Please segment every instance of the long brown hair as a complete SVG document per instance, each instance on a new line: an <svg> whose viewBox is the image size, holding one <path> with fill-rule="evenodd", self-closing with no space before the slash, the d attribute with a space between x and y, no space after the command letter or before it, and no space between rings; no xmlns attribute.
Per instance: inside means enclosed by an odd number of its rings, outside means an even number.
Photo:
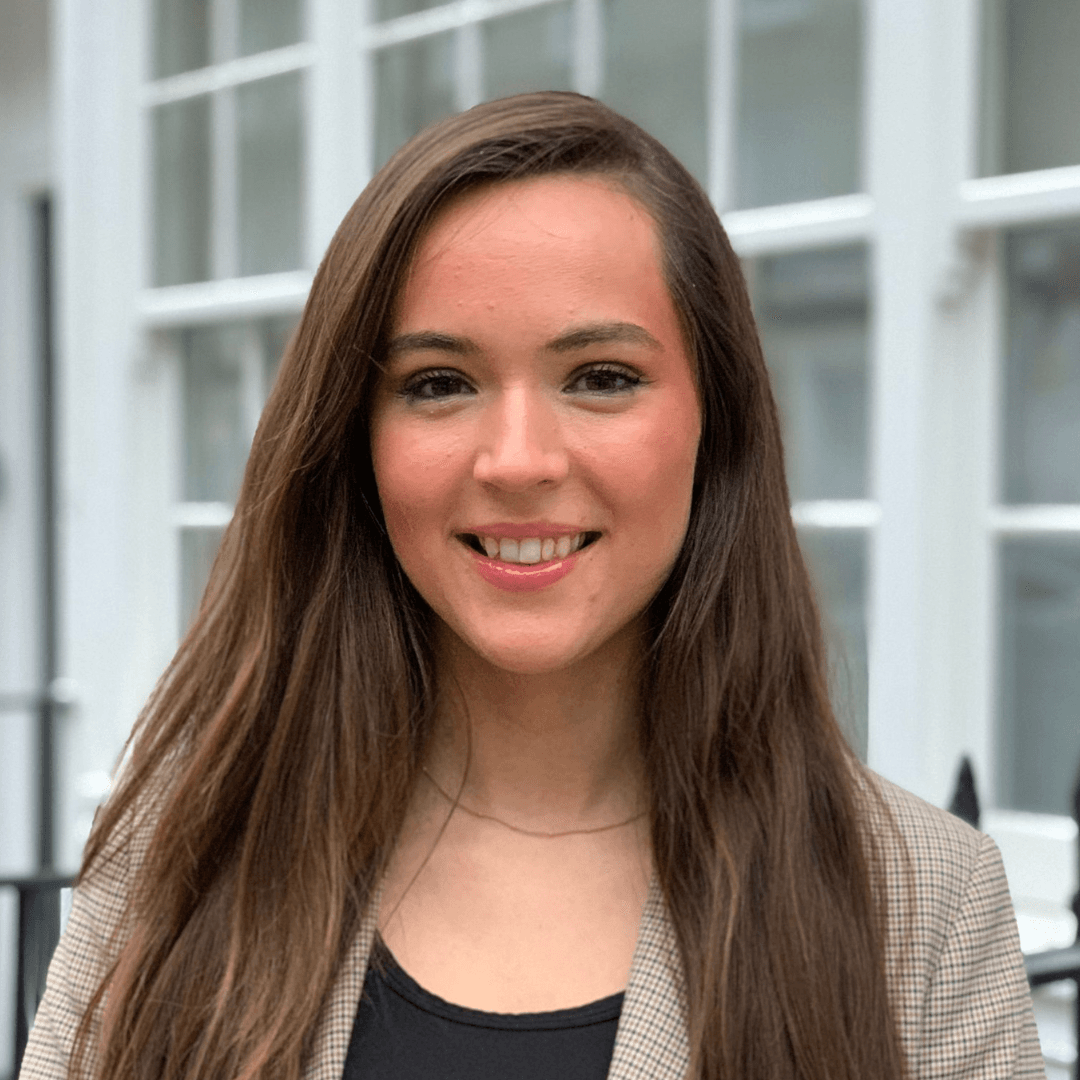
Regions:
<svg viewBox="0 0 1080 1080"><path fill-rule="evenodd" d="M670 578L649 608L651 640L641 675L641 736L650 794L654 861L683 957L693 1076L712 1080L894 1078L904 1071L885 979L883 898L874 844L863 822L860 772L831 714L818 616L792 525L777 414L737 257L700 186L657 141L601 104L578 95L543 92L485 104L424 131L398 152L358 198L329 246L255 437L241 493L197 617L135 727L131 759L93 830L81 874L85 881L135 829L151 835L127 898L126 938L81 1027L76 1067L109 1079L296 1078L342 958L388 862L423 755L436 687L428 609L399 569L385 532L368 449L367 409L395 297L423 231L447 200L475 186L553 173L605 174L642 202L657 222L668 281L696 367L704 419L688 533Z"/></svg>

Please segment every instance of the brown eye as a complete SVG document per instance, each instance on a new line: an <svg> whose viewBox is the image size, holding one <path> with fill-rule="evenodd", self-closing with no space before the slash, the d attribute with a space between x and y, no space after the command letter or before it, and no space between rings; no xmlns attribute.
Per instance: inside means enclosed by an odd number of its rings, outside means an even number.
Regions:
<svg viewBox="0 0 1080 1080"><path fill-rule="evenodd" d="M460 373L450 370L424 371L409 379L399 392L408 402L419 402L444 400L458 395L475 393L473 388Z"/></svg>
<svg viewBox="0 0 1080 1080"><path fill-rule="evenodd" d="M581 371L573 377L568 388L571 392L595 395L610 396L630 392L642 383L641 377L629 369L612 365L601 365Z"/></svg>

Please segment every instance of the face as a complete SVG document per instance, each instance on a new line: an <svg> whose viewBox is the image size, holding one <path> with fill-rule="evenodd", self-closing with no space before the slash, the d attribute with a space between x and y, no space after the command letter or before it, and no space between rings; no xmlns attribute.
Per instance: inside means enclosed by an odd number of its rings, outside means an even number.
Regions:
<svg viewBox="0 0 1080 1080"><path fill-rule="evenodd" d="M558 671L635 638L641 613L667 577L685 535L701 423L695 380L675 308L663 279L656 227L643 206L601 178L550 177L498 185L467 195L444 211L425 235L395 309L387 366L373 404L371 436L375 477L391 542L404 571L455 639L491 665L524 675Z"/></svg>

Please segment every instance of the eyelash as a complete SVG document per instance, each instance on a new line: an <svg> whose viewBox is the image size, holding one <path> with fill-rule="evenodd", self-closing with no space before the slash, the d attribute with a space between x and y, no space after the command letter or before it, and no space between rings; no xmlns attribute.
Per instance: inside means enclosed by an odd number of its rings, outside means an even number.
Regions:
<svg viewBox="0 0 1080 1080"><path fill-rule="evenodd" d="M454 369L435 369L420 372L408 379L399 391L399 395L410 403L437 401L453 397L453 393L439 395L424 392L440 384L445 388L448 383L468 384L466 378ZM625 385L613 390L602 390L582 391L590 396L611 397L630 392L643 383L642 377L630 369L615 364L600 362L573 373L568 386L588 377L599 375L623 380Z"/></svg>

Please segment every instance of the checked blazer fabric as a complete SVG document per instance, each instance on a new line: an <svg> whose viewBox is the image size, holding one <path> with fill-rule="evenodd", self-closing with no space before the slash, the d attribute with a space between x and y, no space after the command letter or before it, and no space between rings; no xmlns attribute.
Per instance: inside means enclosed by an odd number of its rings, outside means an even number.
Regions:
<svg viewBox="0 0 1080 1080"><path fill-rule="evenodd" d="M886 968L912 1080L1031 1080L1045 1076L1004 869L994 842L957 819L875 776L884 806L867 799L867 820L885 855L889 926ZM67 1075L68 1058L78 1020L126 931L119 920L130 875L145 851L148 828L125 844L118 841L115 857L75 892L71 915L55 955L20 1074L22 1080L59 1080ZM675 937L659 887L654 880L645 904L608 1080L683 1080L688 1065L681 969ZM377 901L360 926L321 1016L303 1072L304 1080L340 1080L376 925Z"/></svg>

